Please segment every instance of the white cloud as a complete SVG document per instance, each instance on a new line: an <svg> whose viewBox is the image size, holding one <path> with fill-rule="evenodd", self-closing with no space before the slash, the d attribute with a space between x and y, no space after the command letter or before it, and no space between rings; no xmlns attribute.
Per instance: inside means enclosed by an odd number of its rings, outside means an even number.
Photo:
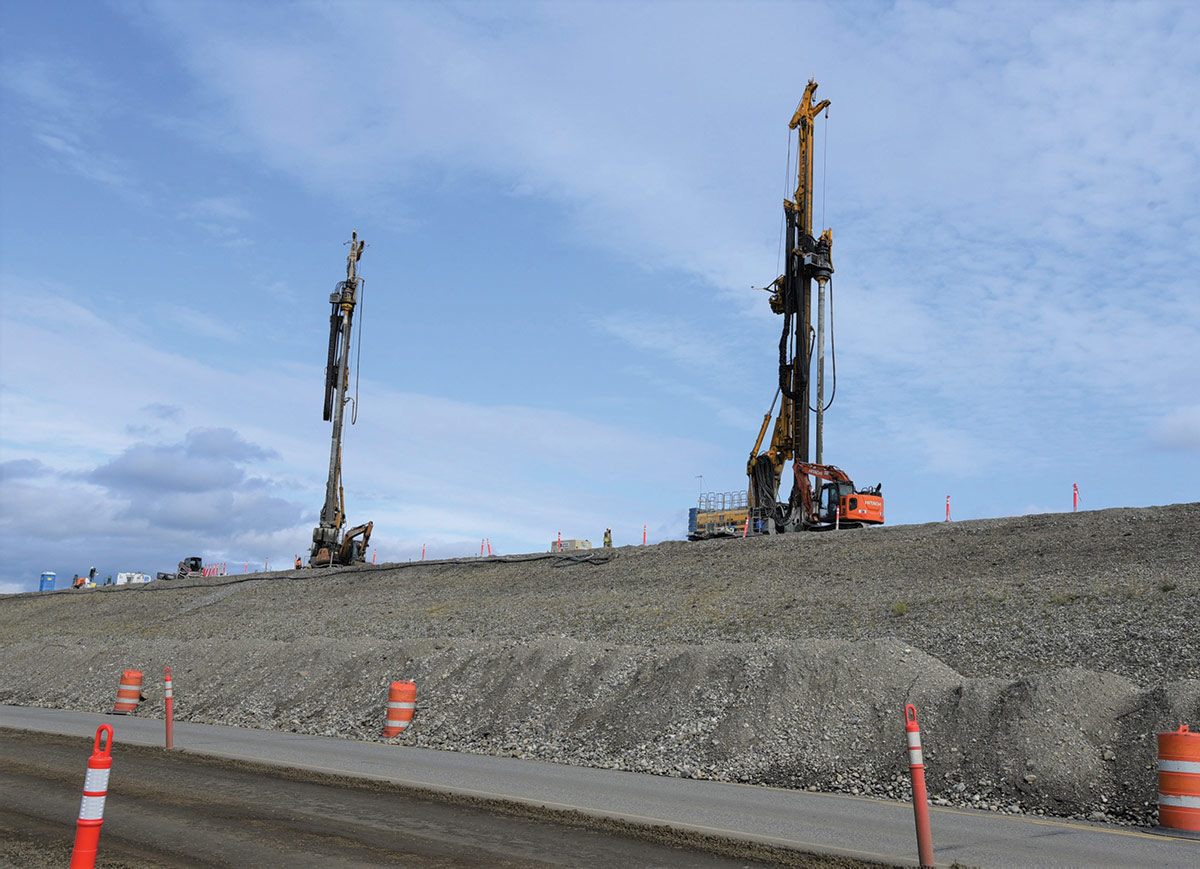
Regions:
<svg viewBox="0 0 1200 869"><path fill-rule="evenodd" d="M26 53L9 58L0 69L0 80L8 91L17 98L10 105L8 122L23 128L46 149L49 158L60 168L112 189L127 197L142 200L144 196L127 161L97 143L100 128L115 112L116 97L113 89L103 77L74 58L57 58L53 61Z"/></svg>
<svg viewBox="0 0 1200 869"><path fill-rule="evenodd" d="M191 342L202 339L213 339L227 342L242 341L245 336L245 331L236 319L230 316L216 317L205 313L189 305L160 303L153 308L157 320L182 342Z"/></svg>
<svg viewBox="0 0 1200 869"><path fill-rule="evenodd" d="M727 163L716 173L716 150L728 147L707 128L716 123L705 108L714 91L728 94L724 71L671 63L661 38L682 25L668 6L644 8L637 29L618 23L602 7L538 5L516 11L499 33L479 25L469 10L414 4L372 8L372 27L318 6L299 6L288 32L246 26L245 19L221 21L174 5L157 6L157 14L177 40L199 83L228 113L213 122L233 148L252 147L262 159L328 191L361 194L366 183L379 190L427 176L427 172L482 172L503 178L506 189L558 201L569 209L579 232L657 267L667 250L669 264L720 277L738 287L775 277L764 264L775 261L774 212L766 231L711 204L729 205L735 184ZM692 23L697 41L712 37L716 24ZM645 96L648 82L658 94L653 111ZM763 204L775 201L773 183L764 191ZM593 72L600 64L606 71L603 86ZM740 260L730 257L731 246L743 248Z"/></svg>
<svg viewBox="0 0 1200 869"><path fill-rule="evenodd" d="M1171 450L1200 451L1200 404L1177 408L1158 421L1155 428L1154 441L1157 446Z"/></svg>
<svg viewBox="0 0 1200 869"><path fill-rule="evenodd" d="M1145 284L1179 272L1196 253L1200 117L1178 105L1180 88L1161 88L1161 80L1189 81L1187 40L1200 37L1200 16L1150 6L1095 6L1089 15L1055 7L905 4L883 12L872 26L852 14L804 8L806 24L837 37L811 59L833 104L832 198L842 315L870 368L905 380L906 404L915 392L947 401L987 390L991 407L1013 411L1033 392L1075 387L1164 400L1149 372L1169 366L1170 344L1146 339L1165 328L1182 338L1200 326L1200 306L1189 296ZM494 185L559 203L580 237L648 266L688 270L710 282L708 302L734 300L720 328L740 337L763 322L764 296L744 290L775 276L781 174L761 167L783 162L784 124L799 90L783 45L802 13L768 4L739 7L702 6L682 21L670 5L650 5L617 17L604 5L530 5L498 12L408 4L371 8L371 25L318 5L299 6L289 30L268 29L174 5L155 7L205 92L224 108L212 125L267 163L331 192L418 184L431 173L481 173ZM682 365L693 363L702 350L669 326L607 316L598 323L609 334ZM1145 63L1133 63L1127 34L1136 34ZM707 45L711 63L694 62L695 44ZM1100 266L1110 250L1128 271ZM1138 106L1138 121L1112 109L1121 105ZM748 40L756 43L755 64L743 64Z"/></svg>
<svg viewBox="0 0 1200 869"><path fill-rule="evenodd" d="M5 88L29 105L37 107L45 115L60 118L74 117L87 125L112 105L112 90L95 71L86 67L77 58L59 57L50 58L29 53L9 55L0 66L0 80Z"/></svg>
<svg viewBox="0 0 1200 869"><path fill-rule="evenodd" d="M240 197L227 196L223 197L208 197L195 201L190 208L185 211L185 215L194 218L206 218L240 222L250 220L253 216Z"/></svg>
<svg viewBox="0 0 1200 869"><path fill-rule="evenodd" d="M6 305L0 345L0 432L0 459L6 472L0 516L0 542L10 554L3 569L5 578L36 575L51 552L63 563L49 567L68 574L75 562L129 565L151 572L191 554L234 562L287 558L307 545L324 494L330 431L315 412L297 417L295 407L308 407L322 373L316 366L230 372L183 357L185 348L143 346L133 334L42 286L28 306ZM504 551L539 550L559 529L567 536L593 536L606 526L628 529L676 510L677 484L712 448L684 437L661 437L563 412L510 405L487 406L394 390L364 379L359 425L346 428L344 478L349 523L374 520L381 540L402 550L437 538L453 549L485 535ZM131 348L138 375L130 379L128 356L94 355L76 347L81 328L99 345ZM130 437L127 422L151 419L156 426L152 441ZM44 366L35 390L22 372L31 357Z"/></svg>
<svg viewBox="0 0 1200 869"><path fill-rule="evenodd" d="M212 196L196 200L178 214L179 219L188 221L225 247L249 247L252 243L243 228L245 224L253 219L253 215L240 196Z"/></svg>
<svg viewBox="0 0 1200 869"><path fill-rule="evenodd" d="M140 408L141 412L162 420L176 420L180 418L181 410L178 406L170 404L158 403L153 403Z"/></svg>
<svg viewBox="0 0 1200 869"><path fill-rule="evenodd" d="M690 372L704 373L720 361L735 358L746 350L743 335L726 330L718 332L680 317L652 317L643 312L627 310L598 316L594 321L597 328L637 349L664 356Z"/></svg>
<svg viewBox="0 0 1200 869"><path fill-rule="evenodd" d="M91 151L81 145L68 140L71 134L58 130L58 134L38 133L33 137L56 155L63 167L88 179L120 191L130 190L135 184L126 172L122 162L108 155Z"/></svg>
<svg viewBox="0 0 1200 869"><path fill-rule="evenodd" d="M889 448L895 454L914 456L918 463L917 468L940 477L979 477L985 475L997 466L1011 463L1016 456L998 453L991 445L950 420L940 423L922 420L915 415L890 420Z"/></svg>

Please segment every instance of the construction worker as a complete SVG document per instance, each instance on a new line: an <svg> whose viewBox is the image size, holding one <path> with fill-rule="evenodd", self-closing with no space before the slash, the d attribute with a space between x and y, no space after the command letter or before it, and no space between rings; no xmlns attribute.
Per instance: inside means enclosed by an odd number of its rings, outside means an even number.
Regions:
<svg viewBox="0 0 1200 869"><path fill-rule="evenodd" d="M612 533L610 528L606 528L603 538L603 548L611 548L613 544L612 543Z"/></svg>
<svg viewBox="0 0 1200 869"><path fill-rule="evenodd" d="M75 573L73 580L73 588L78 589L83 588L86 582L86 577L83 577Z"/></svg>
<svg viewBox="0 0 1200 869"><path fill-rule="evenodd" d="M295 555L294 568L298 570L302 568L302 561L299 555Z"/></svg>

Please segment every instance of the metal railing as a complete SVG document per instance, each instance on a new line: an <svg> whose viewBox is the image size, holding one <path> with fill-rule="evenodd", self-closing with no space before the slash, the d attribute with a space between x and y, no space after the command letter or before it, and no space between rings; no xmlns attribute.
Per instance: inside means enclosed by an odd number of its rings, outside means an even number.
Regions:
<svg viewBox="0 0 1200 869"><path fill-rule="evenodd" d="M743 509L747 508L747 492L743 490L734 492L712 492L700 494L698 506L699 510L704 512Z"/></svg>

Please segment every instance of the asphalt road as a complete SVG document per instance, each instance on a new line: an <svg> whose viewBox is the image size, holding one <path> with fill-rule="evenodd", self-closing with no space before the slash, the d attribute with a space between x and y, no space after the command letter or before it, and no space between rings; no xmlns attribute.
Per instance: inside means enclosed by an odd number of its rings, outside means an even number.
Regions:
<svg viewBox="0 0 1200 869"><path fill-rule="evenodd" d="M508 758L423 750L401 746L226 727L177 723L174 746L185 752L388 783L487 800L493 800L677 830L786 849L894 864L915 864L916 849L911 806L905 803L572 767ZM935 807L931 811L936 861L983 866L1200 866L1200 841L1163 836L1131 829ZM120 745L163 745L163 721L0 705L0 726L90 738L102 722L114 725L117 759ZM650 865L633 861L615 865ZM606 865L606 860L580 865Z"/></svg>
<svg viewBox="0 0 1200 869"><path fill-rule="evenodd" d="M100 869L171 869L196 866L345 867L390 865L475 868L632 866L665 869L736 869L765 866L749 857L710 854L682 842L662 843L619 830L598 830L588 824L565 823L455 797L433 797L397 786L322 776L317 782L268 767L157 748L118 745L100 844ZM64 866L69 858L79 800L81 759L90 749L86 739L25 731L0 730L0 864L35 869Z"/></svg>

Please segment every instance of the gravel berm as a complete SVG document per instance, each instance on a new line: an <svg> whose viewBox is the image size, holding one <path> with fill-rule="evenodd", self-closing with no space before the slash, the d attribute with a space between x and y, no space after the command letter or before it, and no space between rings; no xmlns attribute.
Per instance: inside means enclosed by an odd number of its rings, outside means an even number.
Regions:
<svg viewBox="0 0 1200 869"><path fill-rule="evenodd" d="M137 714L162 717L162 666L173 667L177 719L370 740L380 738L388 682L411 678L419 688L415 725L394 741L431 748L504 755L643 772L902 798L908 796L903 707L915 703L922 727L930 795L935 802L1134 825L1156 821L1156 732L1200 723L1200 503L1177 505L599 550L583 555L549 554L293 571L0 597L0 703L109 712L120 675L127 668L145 672L147 700Z"/></svg>

